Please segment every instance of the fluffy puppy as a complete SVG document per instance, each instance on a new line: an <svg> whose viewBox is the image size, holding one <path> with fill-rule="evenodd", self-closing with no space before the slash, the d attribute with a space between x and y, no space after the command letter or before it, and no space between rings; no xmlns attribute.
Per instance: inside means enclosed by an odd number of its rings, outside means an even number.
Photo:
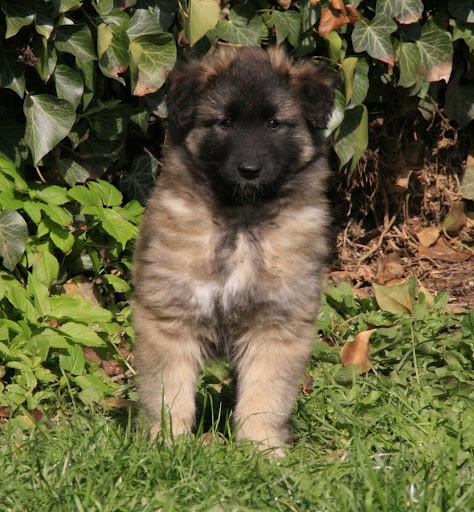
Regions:
<svg viewBox="0 0 474 512"><path fill-rule="evenodd" d="M238 49L221 49L212 56L186 64L171 74L168 93L169 133L162 173L147 206L134 260L134 307L133 324L136 331L136 359L140 399L148 414L155 435L166 420L174 435L191 432L196 418L195 394L199 371L206 357L229 357L235 368L237 383L236 405L233 414L238 438L251 438L261 448L272 447L279 456L288 437L288 422L301 380L313 347L314 325L321 293L323 268L328 252L326 231L329 221L324 191L328 170L323 134L334 103L334 77L309 62L293 62L279 49L264 50L246 47Z"/></svg>

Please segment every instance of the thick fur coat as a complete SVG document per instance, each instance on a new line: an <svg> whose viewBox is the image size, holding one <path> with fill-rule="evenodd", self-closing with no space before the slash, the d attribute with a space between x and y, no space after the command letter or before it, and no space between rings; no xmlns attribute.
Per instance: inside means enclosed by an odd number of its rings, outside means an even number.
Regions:
<svg viewBox="0 0 474 512"><path fill-rule="evenodd" d="M323 281L323 267L328 253L327 230L329 220L324 188L328 171L323 133L334 104L333 77L308 62L293 62L281 50L223 49L205 60L188 63L171 75L168 95L169 135L162 173L147 206L134 261L134 308L133 323L137 334L136 357L140 398L148 414L154 435L161 429L163 410L174 435L192 431L196 419L195 394L199 371L205 359L216 355L229 357L235 367L237 383L236 405L233 416L239 438L253 439L261 448L272 447L279 456L288 437L288 421L313 346L314 328Z"/></svg>

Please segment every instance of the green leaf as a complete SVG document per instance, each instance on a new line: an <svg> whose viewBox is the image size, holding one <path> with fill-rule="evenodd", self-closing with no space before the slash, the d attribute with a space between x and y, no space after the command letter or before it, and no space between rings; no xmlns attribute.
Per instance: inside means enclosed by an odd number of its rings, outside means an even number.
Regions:
<svg viewBox="0 0 474 512"><path fill-rule="evenodd" d="M51 316L59 320L69 319L78 322L87 323L89 324L107 322L112 319L112 313L105 309L95 306L86 300L82 300L64 295L55 295L50 297L50 302L52 310Z"/></svg>
<svg viewBox="0 0 474 512"><path fill-rule="evenodd" d="M0 255L3 260L3 266L12 271L20 260L25 250L28 237L28 229L25 221L19 213L13 210L6 210L0 213Z"/></svg>
<svg viewBox="0 0 474 512"><path fill-rule="evenodd" d="M159 34L163 32L163 28L160 23L155 9L137 9L131 17L129 27L127 30L128 37L132 40L140 36Z"/></svg>
<svg viewBox="0 0 474 512"><path fill-rule="evenodd" d="M74 236L70 233L68 229L62 227L55 222L54 222L47 217L45 217L42 222L46 227L48 231L48 236L56 247L60 249L64 253L68 253L72 248L74 244L75 240Z"/></svg>
<svg viewBox="0 0 474 512"><path fill-rule="evenodd" d="M420 72L421 59L419 51L415 43L403 42L399 46L397 52L398 64L400 71L400 77L398 83L401 87L408 88L418 83L423 79L423 75Z"/></svg>
<svg viewBox="0 0 474 512"><path fill-rule="evenodd" d="M106 393L111 394L115 390L110 386L103 382L97 375L88 374L83 376L79 376L75 378L76 383L84 390L86 391L90 389L96 389L102 393Z"/></svg>
<svg viewBox="0 0 474 512"><path fill-rule="evenodd" d="M14 185L15 189L21 191L19 192L24 192L28 191L28 185L19 173L16 168L15 164L11 160L0 158L0 174L3 174L13 178Z"/></svg>
<svg viewBox="0 0 474 512"><path fill-rule="evenodd" d="M115 292L122 293L128 293L132 290L131 289L130 285L125 280L118 277L112 274L106 274L102 277L109 283L107 284L111 285Z"/></svg>
<svg viewBox="0 0 474 512"><path fill-rule="evenodd" d="M350 108L360 104L364 102L367 96L367 93L370 85L368 75L370 66L368 58L360 58L357 62L354 72L353 83L353 89L350 104Z"/></svg>
<svg viewBox="0 0 474 512"><path fill-rule="evenodd" d="M255 46L260 46L263 29L263 24L261 19L252 7L242 4L236 4L230 12L228 20L219 21L216 27L218 37L232 44Z"/></svg>
<svg viewBox="0 0 474 512"><path fill-rule="evenodd" d="M368 137L368 121L367 110L364 105L359 105L351 109L346 110L344 119L339 128L339 132L336 138L334 148L339 158L341 167L353 159L351 167L356 165L358 160L363 152L362 148L366 148Z"/></svg>
<svg viewBox="0 0 474 512"><path fill-rule="evenodd" d="M61 64L56 66L53 76L55 82L57 97L66 100L76 108L78 107L81 102L84 91L84 85L81 76L75 71L68 66Z"/></svg>
<svg viewBox="0 0 474 512"><path fill-rule="evenodd" d="M17 374L14 379L20 384L25 386L28 389L32 389L36 388L37 384L37 380L31 368L26 364L22 362L18 361L11 361L6 364L7 367L16 369L20 371L21 379Z"/></svg>
<svg viewBox="0 0 474 512"><path fill-rule="evenodd" d="M60 159L59 162L59 167L61 175L68 185L72 187L78 183L84 183L90 176L88 171L78 163L71 159Z"/></svg>
<svg viewBox="0 0 474 512"><path fill-rule="evenodd" d="M70 345L66 350L66 353L60 355L59 362L63 369L75 375L82 375L84 371L85 367L85 359L83 351L80 345Z"/></svg>
<svg viewBox="0 0 474 512"><path fill-rule="evenodd" d="M75 25L64 25L58 28L56 32L56 38L55 43L57 50L74 55L79 61L86 62L97 59L94 48L92 36L89 27L85 24L77 24Z"/></svg>
<svg viewBox="0 0 474 512"><path fill-rule="evenodd" d="M94 97L96 88L96 66L94 60L82 61L77 60L77 66L83 79L84 85L84 92L82 100L83 110L86 110L89 105Z"/></svg>
<svg viewBox="0 0 474 512"><path fill-rule="evenodd" d="M69 201L66 189L55 185L49 185L35 192L34 197L39 199L45 203L54 205L59 206L64 204Z"/></svg>
<svg viewBox="0 0 474 512"><path fill-rule="evenodd" d="M97 347L106 346L106 342L100 338L98 334L94 330L87 326L79 323L73 322L67 322L61 326L60 331L64 333L68 336L75 342L85 346L92 347Z"/></svg>
<svg viewBox="0 0 474 512"><path fill-rule="evenodd" d="M409 24L417 22L420 19L424 9L422 0L378 0L376 3L376 14L388 16L388 17L397 19L398 22L402 24Z"/></svg>
<svg viewBox="0 0 474 512"><path fill-rule="evenodd" d="M187 17L185 29L185 34L191 46L192 46L204 36L207 32L215 27L219 19L220 13L220 8L218 3L214 0L190 0L188 6Z"/></svg>
<svg viewBox="0 0 474 512"><path fill-rule="evenodd" d="M99 60L99 67L104 75L116 80L125 85L125 80L119 75L125 72L128 67L130 62L129 45L130 41L126 31L122 26L114 25L107 25L103 23L99 25L97 32L97 44Z"/></svg>
<svg viewBox="0 0 474 512"><path fill-rule="evenodd" d="M28 95L25 100L24 105L24 111L26 118L26 124L25 141L31 150L34 166L69 133L75 121L75 110L72 104L67 101L49 95L41 94L39 95Z"/></svg>
<svg viewBox="0 0 474 512"><path fill-rule="evenodd" d="M390 286L383 286L373 283L374 293L375 291L375 297L380 308L385 311L395 314L400 313L402 314L411 312L413 309L413 297L410 291L410 284L406 283Z"/></svg>
<svg viewBox="0 0 474 512"><path fill-rule="evenodd" d="M276 33L277 45L279 45L283 43L285 39L295 48L299 45L301 33L302 18L300 13L296 11L281 11L273 10L273 19Z"/></svg>
<svg viewBox="0 0 474 512"><path fill-rule="evenodd" d="M423 26L421 38L415 42L420 54L421 62L421 67L424 72L425 77L431 68L439 64L452 61L453 51L453 46L450 34L445 30L441 29L436 23L435 19L432 18Z"/></svg>
<svg viewBox="0 0 474 512"><path fill-rule="evenodd" d="M41 78L46 84L50 79L56 67L58 59L56 49L53 42L48 40L46 37L41 37L41 45L39 45L36 52L37 60L35 68Z"/></svg>
<svg viewBox="0 0 474 512"><path fill-rule="evenodd" d="M121 205L123 200L123 196L121 192L113 185L104 180L97 179L99 180L88 182L89 189L96 193L102 200L106 206L112 207Z"/></svg>
<svg viewBox="0 0 474 512"><path fill-rule="evenodd" d="M393 66L394 62L393 48L390 36L397 28L396 22L384 15L376 15L370 22L366 19L362 19L355 24L352 36L352 43L356 52L361 52L365 51L372 57L387 63Z"/></svg>
<svg viewBox="0 0 474 512"><path fill-rule="evenodd" d="M82 205L102 207L102 202L99 196L94 192L88 188L82 185L77 185L69 190L68 193L69 197L78 202Z"/></svg>
<svg viewBox="0 0 474 512"><path fill-rule="evenodd" d="M156 177L158 170L158 161L151 155L144 154L142 155L138 155L133 161L130 170L122 174L120 181L120 187L129 198L137 199L141 204L145 204L150 193L155 186Z"/></svg>
<svg viewBox="0 0 474 512"><path fill-rule="evenodd" d="M38 315L31 301L29 292L22 287L19 281L10 281L8 285L6 296L10 303L22 314L23 318L27 320L32 323L36 323Z"/></svg>
<svg viewBox="0 0 474 512"><path fill-rule="evenodd" d="M34 261L33 266L32 274L39 280L49 287L57 280L59 272L59 264L55 256L46 250L43 250L38 253Z"/></svg>
<svg viewBox="0 0 474 512"><path fill-rule="evenodd" d="M105 219L102 224L105 231L119 242L125 247L127 242L132 239L136 238L138 232L136 226L125 220L116 212L110 209L106 209L104 212Z"/></svg>
<svg viewBox="0 0 474 512"><path fill-rule="evenodd" d="M472 309L469 313L465 315L461 323L462 331L462 333L464 337L474 339L474 309Z"/></svg>
<svg viewBox="0 0 474 512"><path fill-rule="evenodd" d="M33 302L36 310L41 317L46 317L50 313L49 300L49 289L43 282L38 279L35 275L29 274L28 277L27 289L30 293L33 298Z"/></svg>
<svg viewBox="0 0 474 512"><path fill-rule="evenodd" d="M176 61L176 47L175 40L172 34L166 33L161 34L149 35L138 37L131 41L130 47L131 55L131 70L133 94L138 96L142 96L149 93L156 92L163 84L169 71L172 69Z"/></svg>
<svg viewBox="0 0 474 512"><path fill-rule="evenodd" d="M55 25L54 20L49 13L47 7L39 5L37 8L35 15L35 24L36 32L48 40L50 38L53 32Z"/></svg>
<svg viewBox="0 0 474 512"><path fill-rule="evenodd" d="M17 34L20 30L22 28L31 24L34 20L34 11L29 2L7 1L2 3L2 10L5 15L6 27L5 40Z"/></svg>
<svg viewBox="0 0 474 512"><path fill-rule="evenodd" d="M12 61L7 58L7 55L0 45L0 87L13 90L20 98L24 98L25 88L25 67Z"/></svg>
<svg viewBox="0 0 474 512"><path fill-rule="evenodd" d="M74 10L78 9L82 6L83 2L82 0L52 0L52 2L55 8L58 13L65 13Z"/></svg>

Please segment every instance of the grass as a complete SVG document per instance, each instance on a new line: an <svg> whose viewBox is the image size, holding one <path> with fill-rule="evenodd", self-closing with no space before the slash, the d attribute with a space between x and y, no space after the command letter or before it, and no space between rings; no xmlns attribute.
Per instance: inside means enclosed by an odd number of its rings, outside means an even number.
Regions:
<svg viewBox="0 0 474 512"><path fill-rule="evenodd" d="M307 373L314 381L299 397L293 416L294 445L283 460L271 460L248 444L235 444L229 425L227 372L224 365L212 365L203 374L198 398L202 411L201 431L211 430L211 435L180 438L170 445L158 440L152 443L136 425L131 413L109 409L90 410L77 403L74 408L69 396L63 396L59 420L44 419L28 430L21 415L6 421L0 430L0 511L111 511L250 511L255 510L298 511L474 511L474 387L473 383L474 311L461 319L447 313L440 303L429 308L416 308L408 315L393 315L376 309L372 299L356 300L337 289L329 292L321 310L320 333L335 346L318 341ZM352 339L364 326L379 326L371 338L373 371L362 378L354 368L343 368L339 358L340 345Z"/></svg>

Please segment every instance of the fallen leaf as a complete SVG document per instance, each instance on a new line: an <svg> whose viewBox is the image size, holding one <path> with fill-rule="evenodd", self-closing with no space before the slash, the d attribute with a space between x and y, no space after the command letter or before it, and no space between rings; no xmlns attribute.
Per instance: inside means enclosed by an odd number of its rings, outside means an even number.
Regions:
<svg viewBox="0 0 474 512"><path fill-rule="evenodd" d="M314 390L314 378L308 375L304 375L302 389L302 393L306 396L310 395Z"/></svg>
<svg viewBox="0 0 474 512"><path fill-rule="evenodd" d="M364 331L357 334L353 342L344 345L340 353L341 362L345 367L354 365L358 365L360 368L360 373L366 373L373 367L370 358L370 344L369 339L371 335L376 329L372 329L370 330Z"/></svg>
<svg viewBox="0 0 474 512"><path fill-rule="evenodd" d="M442 226L445 231L450 235L456 235L460 233L465 226L467 222L467 217L465 211L465 203L462 201L455 201L452 206L450 211L446 217L444 221Z"/></svg>
<svg viewBox="0 0 474 512"><path fill-rule="evenodd" d="M400 278L404 275L404 266L401 262L400 256L396 253L391 253L383 257L379 265L375 279L378 284L384 284L389 281Z"/></svg>
<svg viewBox="0 0 474 512"><path fill-rule="evenodd" d="M448 244L444 237L440 237L433 246L427 247L422 244L419 245L418 250L418 257L426 257L435 260L439 260L453 263L466 261L471 258L472 254L466 251L458 251L456 250Z"/></svg>
<svg viewBox="0 0 474 512"><path fill-rule="evenodd" d="M360 265L356 272L356 276L363 280L363 281L371 283L375 280L375 274L371 267L367 265Z"/></svg>
<svg viewBox="0 0 474 512"><path fill-rule="evenodd" d="M334 271L329 274L329 276L336 286L343 282L350 284L348 285L352 285L352 273L347 271Z"/></svg>
<svg viewBox="0 0 474 512"><path fill-rule="evenodd" d="M0 418L9 418L11 413L11 408L9 407L2 407L4 406L0 407Z"/></svg>
<svg viewBox="0 0 474 512"><path fill-rule="evenodd" d="M136 402L126 399L109 399L111 400L106 400L103 402L105 406L110 407L122 409L127 409L131 408L135 406Z"/></svg>
<svg viewBox="0 0 474 512"><path fill-rule="evenodd" d="M401 284L390 286L383 286L373 283L373 286L377 303L382 310L394 314L411 312L413 308L413 297L411 293L409 284L405 282Z"/></svg>
<svg viewBox="0 0 474 512"><path fill-rule="evenodd" d="M440 229L436 227L427 227L420 230L416 235L421 244L425 246L425 247L429 247L436 243L440 235Z"/></svg>
<svg viewBox="0 0 474 512"><path fill-rule="evenodd" d="M410 177L413 170L405 166L399 170L395 179L395 183L393 184L392 189L394 193L404 193L407 191Z"/></svg>

